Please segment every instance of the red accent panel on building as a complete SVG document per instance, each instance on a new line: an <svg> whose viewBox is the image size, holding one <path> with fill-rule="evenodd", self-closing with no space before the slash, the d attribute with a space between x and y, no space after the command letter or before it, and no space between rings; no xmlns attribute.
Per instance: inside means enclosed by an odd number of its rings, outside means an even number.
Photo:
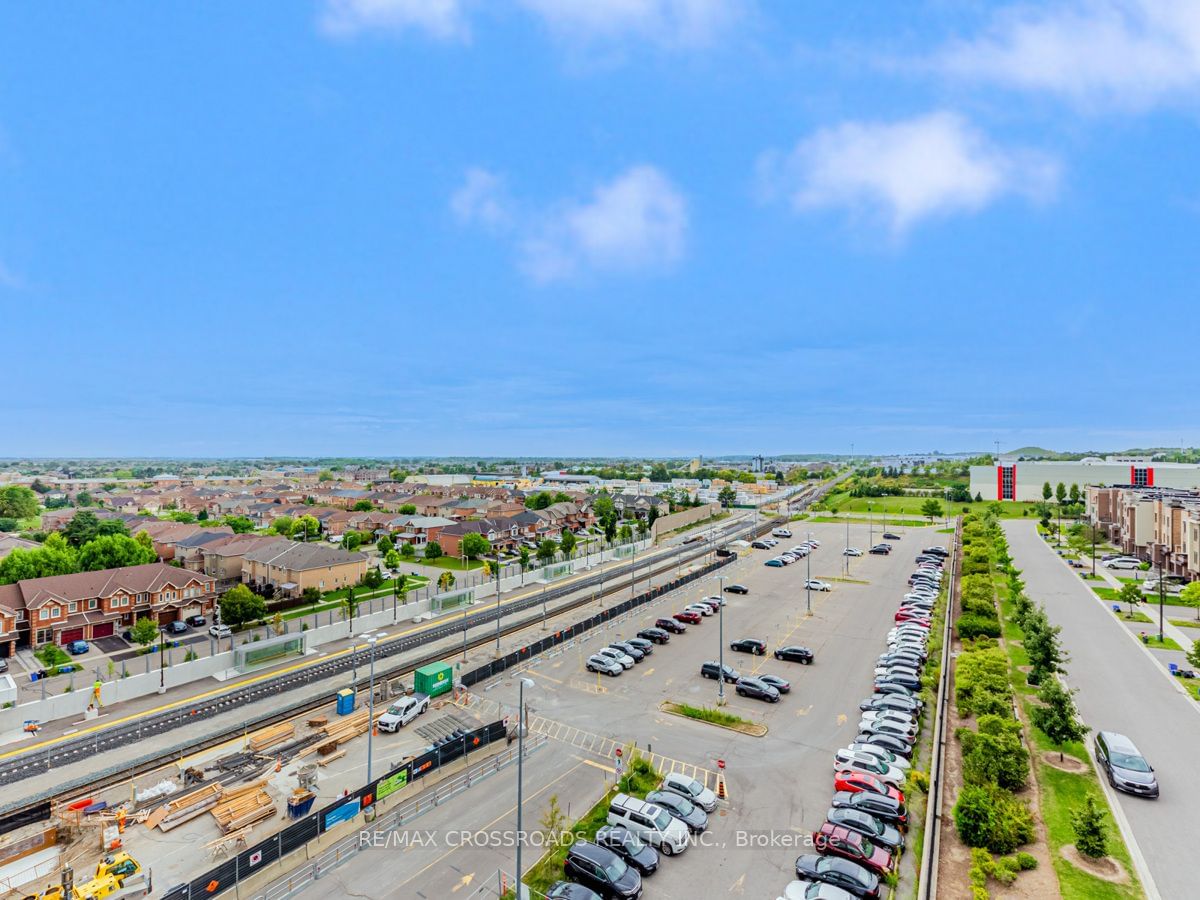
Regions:
<svg viewBox="0 0 1200 900"><path fill-rule="evenodd" d="M997 500L1003 500L1003 467L997 464Z"/></svg>
<svg viewBox="0 0 1200 900"><path fill-rule="evenodd" d="M1147 468L1147 486L1152 487L1154 486L1154 475L1155 471L1153 467L1149 467L1151 468Z"/></svg>
<svg viewBox="0 0 1200 900"><path fill-rule="evenodd" d="M1130 468L1129 485L1136 485L1136 467L1131 464Z"/></svg>

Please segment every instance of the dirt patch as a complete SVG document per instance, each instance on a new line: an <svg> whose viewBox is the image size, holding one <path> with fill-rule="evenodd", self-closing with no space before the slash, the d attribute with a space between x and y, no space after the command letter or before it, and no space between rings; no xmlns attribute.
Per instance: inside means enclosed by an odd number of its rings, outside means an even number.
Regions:
<svg viewBox="0 0 1200 900"><path fill-rule="evenodd" d="M1086 763L1074 757L1065 754L1061 761L1057 751L1044 751L1041 755L1042 762L1051 767L1059 770L1075 774L1082 774L1090 771L1091 767Z"/></svg>
<svg viewBox="0 0 1200 900"><path fill-rule="evenodd" d="M1130 875L1119 862L1112 857L1105 857L1098 859L1091 859L1080 854L1074 845L1066 845L1061 848L1061 855L1074 866L1100 879L1117 884L1127 884L1131 883Z"/></svg>

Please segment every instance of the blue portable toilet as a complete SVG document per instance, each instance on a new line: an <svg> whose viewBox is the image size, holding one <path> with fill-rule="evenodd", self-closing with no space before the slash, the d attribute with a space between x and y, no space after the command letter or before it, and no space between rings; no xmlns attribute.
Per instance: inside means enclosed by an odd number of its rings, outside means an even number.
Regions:
<svg viewBox="0 0 1200 900"><path fill-rule="evenodd" d="M337 693L336 711L338 715L347 715L353 712L355 707L355 692L350 689L342 689Z"/></svg>

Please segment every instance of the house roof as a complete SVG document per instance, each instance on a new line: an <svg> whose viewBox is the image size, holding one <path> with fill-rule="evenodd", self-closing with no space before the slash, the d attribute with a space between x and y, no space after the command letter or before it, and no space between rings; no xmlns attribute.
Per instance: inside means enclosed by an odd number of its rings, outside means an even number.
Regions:
<svg viewBox="0 0 1200 900"><path fill-rule="evenodd" d="M183 588L195 582L210 588L216 583L213 577L162 563L151 564L23 580L10 585L0 586L0 606L36 608L50 601L64 601L108 597L120 592L134 594L142 592L155 592L167 587Z"/></svg>
<svg viewBox="0 0 1200 900"><path fill-rule="evenodd" d="M274 544L257 548L248 552L243 555L245 560L293 570L303 570L328 567L366 560L365 554L354 552L348 552L342 549L319 543L300 543L288 541L281 545Z"/></svg>

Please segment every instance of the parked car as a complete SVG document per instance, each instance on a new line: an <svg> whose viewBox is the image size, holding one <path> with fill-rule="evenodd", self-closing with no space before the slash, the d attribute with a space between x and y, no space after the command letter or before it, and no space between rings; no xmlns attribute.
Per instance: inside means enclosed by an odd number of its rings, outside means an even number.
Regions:
<svg viewBox="0 0 1200 900"><path fill-rule="evenodd" d="M640 638L658 644L665 644L669 642L670 636L665 629L657 626L641 630L636 634Z"/></svg>
<svg viewBox="0 0 1200 900"><path fill-rule="evenodd" d="M821 592L827 592L832 590L832 584L818 579L807 579L803 588Z"/></svg>
<svg viewBox="0 0 1200 900"><path fill-rule="evenodd" d="M622 857L610 850L588 841L579 840L570 845L563 866L565 875L609 898L627 898L635 900L641 896L642 886L640 874L626 863Z"/></svg>
<svg viewBox="0 0 1200 900"><path fill-rule="evenodd" d="M735 690L738 695L774 703L780 701L780 694L777 689L753 676L738 679L735 684Z"/></svg>
<svg viewBox="0 0 1200 900"><path fill-rule="evenodd" d="M65 648L70 655L82 655L89 652L90 646L87 641L81 640L75 640L66 644Z"/></svg>
<svg viewBox="0 0 1200 900"><path fill-rule="evenodd" d="M741 584L736 583L727 586L724 588L724 592L736 594L745 595L749 593L749 588Z"/></svg>
<svg viewBox="0 0 1200 900"><path fill-rule="evenodd" d="M860 772L840 771L835 773L834 780L834 791L867 792L892 797L903 804L905 798L898 788L887 784L873 775Z"/></svg>
<svg viewBox="0 0 1200 900"><path fill-rule="evenodd" d="M584 885L566 881L560 881L554 883L549 889L546 895L547 900L603 900L599 894Z"/></svg>
<svg viewBox="0 0 1200 900"><path fill-rule="evenodd" d="M600 673L613 677L621 675L624 670L624 666L611 657L605 656L598 654L594 654L587 659L586 666L587 671Z"/></svg>
<svg viewBox="0 0 1200 900"><path fill-rule="evenodd" d="M882 536L884 540L893 540L897 541L901 540L901 535L891 532L884 532Z"/></svg>
<svg viewBox="0 0 1200 900"><path fill-rule="evenodd" d="M698 614L702 617L707 617L713 615L714 611L712 607L704 603L697 602L685 606L684 612L694 612Z"/></svg>
<svg viewBox="0 0 1200 900"><path fill-rule="evenodd" d="M623 858L627 864L638 871L643 876L652 874L657 870L659 863L659 856L657 851L645 842L632 831L623 825L605 825L598 830L593 841L599 846L612 851Z"/></svg>
<svg viewBox="0 0 1200 900"><path fill-rule="evenodd" d="M622 665L626 669L631 669L635 664L635 660L623 651L612 647L604 647L596 651L596 655L607 657Z"/></svg>
<svg viewBox="0 0 1200 900"><path fill-rule="evenodd" d="M683 852L689 846L688 828L663 808L620 792L610 802L606 820L609 825L622 825L667 856Z"/></svg>
<svg viewBox="0 0 1200 900"><path fill-rule="evenodd" d="M701 613L686 609L675 614L672 617L678 621L697 625L701 623L702 619Z"/></svg>
<svg viewBox="0 0 1200 900"><path fill-rule="evenodd" d="M1159 786L1154 775L1154 770L1129 738L1116 732L1098 731L1094 739L1094 748L1097 761L1105 772L1112 787L1127 793L1154 798L1159 798Z"/></svg>
<svg viewBox="0 0 1200 900"><path fill-rule="evenodd" d="M661 790L656 790L648 793L646 797L646 802L665 809L670 815L681 822L693 833L700 833L706 830L708 823L708 817L704 810L686 798L674 792Z"/></svg>
<svg viewBox="0 0 1200 900"><path fill-rule="evenodd" d="M851 751L872 754L882 761L905 771L911 770L911 761L878 745L869 743L852 743L846 749Z"/></svg>
<svg viewBox="0 0 1200 900"><path fill-rule="evenodd" d="M760 540L755 541L751 542L750 546L755 549L769 549L770 545Z"/></svg>
<svg viewBox="0 0 1200 900"><path fill-rule="evenodd" d="M764 566L775 567L784 567L786 564L782 558L777 557L769 559L764 562Z"/></svg>
<svg viewBox="0 0 1200 900"><path fill-rule="evenodd" d="M869 838L858 832L831 822L825 822L813 835L814 845L821 854L839 856L857 863L878 875L883 875L892 869L893 858L891 851L882 846L876 846Z"/></svg>
<svg viewBox="0 0 1200 900"><path fill-rule="evenodd" d="M843 749L836 751L834 765L836 771L858 771L873 775L885 783L898 787L903 784L907 776L906 771L890 765L872 754L857 752Z"/></svg>
<svg viewBox="0 0 1200 900"><path fill-rule="evenodd" d="M215 624L209 627L209 634L213 637L218 639L227 638L232 635L232 631L229 626L222 624Z"/></svg>
<svg viewBox="0 0 1200 900"><path fill-rule="evenodd" d="M861 549L853 547L846 547L841 555L851 557L860 557L864 554Z"/></svg>
<svg viewBox="0 0 1200 900"><path fill-rule="evenodd" d="M893 851L904 849L905 844L904 837L898 828L863 810L844 807L840 808L834 807L827 812L827 821L867 836L873 843Z"/></svg>
<svg viewBox="0 0 1200 900"><path fill-rule="evenodd" d="M812 664L814 657L812 649L797 645L791 645L778 648L772 653L776 660L798 662L802 664Z"/></svg>
<svg viewBox="0 0 1200 900"><path fill-rule="evenodd" d="M652 655L653 651L653 641L639 637L633 637L619 643L627 644L640 651L643 655L643 657Z"/></svg>
<svg viewBox="0 0 1200 900"><path fill-rule="evenodd" d="M802 880L813 882L824 882L845 889L855 896L875 900L880 897L878 876L862 866L849 860L834 856L825 856L814 854L804 854L797 859L795 865L797 877Z"/></svg>
<svg viewBox="0 0 1200 900"><path fill-rule="evenodd" d="M777 537L791 538L793 536L791 531L786 528L777 528L772 530L772 536Z"/></svg>
<svg viewBox="0 0 1200 900"><path fill-rule="evenodd" d="M660 618L655 621L654 627L663 631L678 634L682 634L686 632L686 626L675 618Z"/></svg>
<svg viewBox="0 0 1200 900"><path fill-rule="evenodd" d="M717 679L721 669L717 661L707 661L702 664L700 671L702 676L713 679ZM742 676L731 666L727 664L724 667L724 680L728 683L734 683Z"/></svg>
<svg viewBox="0 0 1200 900"><path fill-rule="evenodd" d="M754 655L764 655L766 651L766 643L760 640L751 638L745 638L733 641L730 645L731 650L738 652L745 652Z"/></svg>
<svg viewBox="0 0 1200 900"><path fill-rule="evenodd" d="M635 663L640 662L644 659L645 655L641 650L625 641L616 641L609 645L609 649L613 649L623 653L632 658Z"/></svg>
<svg viewBox="0 0 1200 900"><path fill-rule="evenodd" d="M790 692L790 682L778 676L770 674L758 674L757 678L767 684L775 688L781 695Z"/></svg>
<svg viewBox="0 0 1200 900"><path fill-rule="evenodd" d="M206 616L197 614L199 615L188 616L186 620L188 624L194 628L199 628L204 627L207 623Z"/></svg>
<svg viewBox="0 0 1200 900"><path fill-rule="evenodd" d="M707 813L712 813L716 808L718 799L715 793L696 779L681 773L676 772L666 775L659 789L675 792L685 797L701 807Z"/></svg>
<svg viewBox="0 0 1200 900"><path fill-rule="evenodd" d="M908 821L906 806L896 798L868 792L849 792L841 791L834 794L831 801L833 807L859 810L870 814L887 823L893 824L900 828L906 828Z"/></svg>
<svg viewBox="0 0 1200 900"><path fill-rule="evenodd" d="M183 634L190 630L188 624L182 620L173 620L166 625L166 630L172 634Z"/></svg>
<svg viewBox="0 0 1200 900"><path fill-rule="evenodd" d="M875 545L869 549L868 553L874 555L886 555L890 554L892 548L887 545Z"/></svg>
<svg viewBox="0 0 1200 900"><path fill-rule="evenodd" d="M1118 557L1108 561L1103 564L1106 568L1127 570L1140 568L1141 561L1132 557Z"/></svg>
<svg viewBox="0 0 1200 900"><path fill-rule="evenodd" d="M861 732L854 739L854 743L867 743L882 747L897 755L907 759L911 757L913 748L911 744L904 738L889 734L866 732Z"/></svg>
<svg viewBox="0 0 1200 900"><path fill-rule="evenodd" d="M388 732L394 732L428 710L430 698L421 692L397 699L378 720L377 725L380 730Z"/></svg>

